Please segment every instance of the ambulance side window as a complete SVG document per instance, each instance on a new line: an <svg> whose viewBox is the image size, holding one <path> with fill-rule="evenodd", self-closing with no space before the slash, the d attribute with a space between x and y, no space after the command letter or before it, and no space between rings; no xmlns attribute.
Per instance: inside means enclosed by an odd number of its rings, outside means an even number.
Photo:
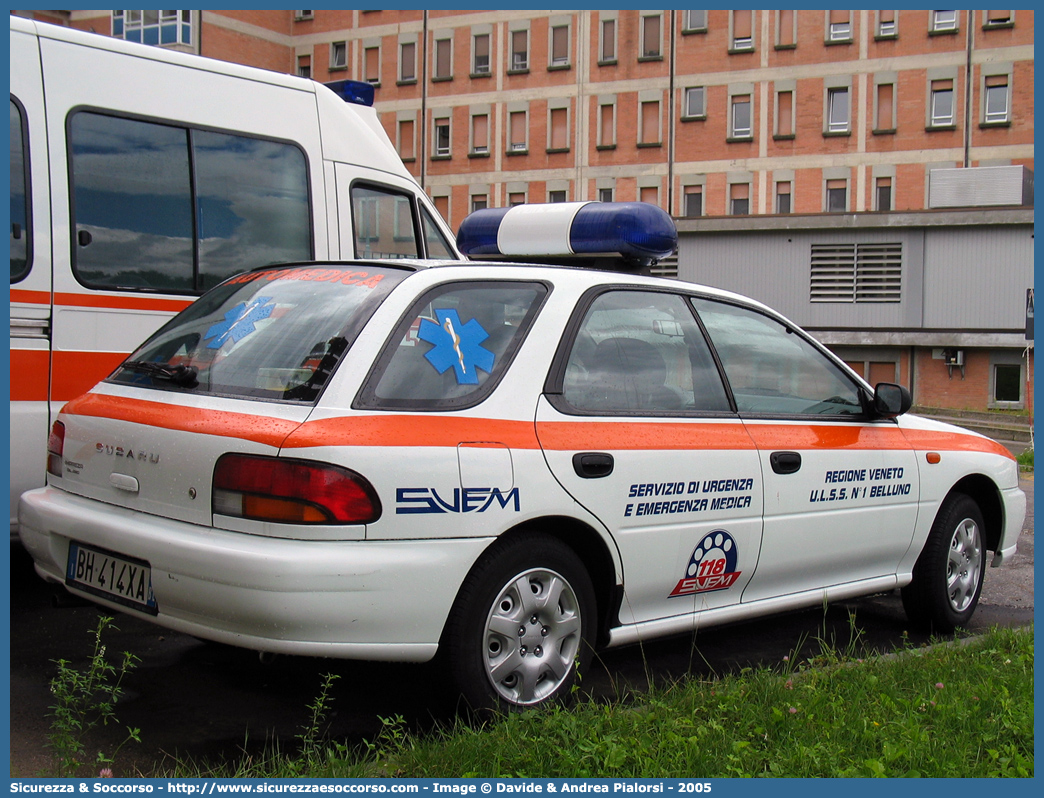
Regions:
<svg viewBox="0 0 1044 798"><path fill-rule="evenodd" d="M681 296L657 292L631 291L610 291L599 296L587 311L565 366L562 398L572 409L586 413L617 414L689 415L701 412L729 412L730 408L722 381L699 326Z"/></svg>
<svg viewBox="0 0 1044 798"><path fill-rule="evenodd" d="M422 257L412 211L412 198L409 194L362 184L354 184L351 189L351 196L355 236L355 247L356 257L366 259L397 258L418 258Z"/></svg>
<svg viewBox="0 0 1044 798"><path fill-rule="evenodd" d="M439 228L426 210L422 207L421 214L428 259L453 260L458 259L443 236Z"/></svg>
<svg viewBox="0 0 1044 798"><path fill-rule="evenodd" d="M694 298L692 302L720 359L740 413L767 415L859 416L864 413L858 386L820 351L801 335L769 316L753 310L723 302Z"/></svg>
<svg viewBox="0 0 1044 798"><path fill-rule="evenodd" d="M549 290L543 283L489 281L474 283L454 283L433 289L418 301L391 336L358 397L355 407L386 409L449 410L475 406L490 394L506 371Z"/></svg>
<svg viewBox="0 0 1044 798"><path fill-rule="evenodd" d="M28 147L23 110L12 97L10 107L10 236L11 282L13 283L24 278L30 270L32 261L31 230L29 223L29 176L27 171L28 157Z"/></svg>
<svg viewBox="0 0 1044 798"><path fill-rule="evenodd" d="M73 260L75 277L87 287L198 294L232 275L258 266L311 258L311 219L305 155L296 145L233 134L195 130L172 122L161 123L81 111L71 114L68 124L73 208Z"/></svg>

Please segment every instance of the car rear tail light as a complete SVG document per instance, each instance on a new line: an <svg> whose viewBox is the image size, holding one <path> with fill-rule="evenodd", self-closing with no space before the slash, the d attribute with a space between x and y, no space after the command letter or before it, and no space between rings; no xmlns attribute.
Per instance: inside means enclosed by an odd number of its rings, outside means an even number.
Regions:
<svg viewBox="0 0 1044 798"><path fill-rule="evenodd" d="M62 477L62 466L64 446L65 428L64 424L59 421L55 421L52 426L51 432L49 436L47 448L47 473L58 477Z"/></svg>
<svg viewBox="0 0 1044 798"><path fill-rule="evenodd" d="M367 480L351 470L328 464L263 456L226 454L219 459L215 468L213 490L213 512L218 514L272 522L298 524L363 524L375 522L381 516L381 505L376 492Z"/></svg>

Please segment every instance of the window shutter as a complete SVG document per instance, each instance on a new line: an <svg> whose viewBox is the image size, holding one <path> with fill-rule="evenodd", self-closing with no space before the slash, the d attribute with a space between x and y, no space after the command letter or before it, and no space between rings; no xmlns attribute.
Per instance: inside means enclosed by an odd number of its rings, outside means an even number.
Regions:
<svg viewBox="0 0 1044 798"><path fill-rule="evenodd" d="M778 93L778 134L782 136L794 134L793 123L793 92L788 91Z"/></svg>

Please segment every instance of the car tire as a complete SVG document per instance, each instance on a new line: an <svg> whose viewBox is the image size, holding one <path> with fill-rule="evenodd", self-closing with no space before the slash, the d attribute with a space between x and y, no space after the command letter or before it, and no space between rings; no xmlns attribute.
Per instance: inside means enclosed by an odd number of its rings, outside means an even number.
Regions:
<svg viewBox="0 0 1044 798"><path fill-rule="evenodd" d="M472 712L511 711L568 698L590 656L595 624L595 599L591 580L582 562L570 547L546 534L528 534L495 544L477 564L462 585L443 636L440 654L465 709Z"/></svg>
<svg viewBox="0 0 1044 798"><path fill-rule="evenodd" d="M902 589L903 606L909 620L919 627L946 633L967 624L975 610L981 593L987 558L984 521L978 505L966 494L952 493L943 501L923 549L913 569L913 581Z"/></svg>

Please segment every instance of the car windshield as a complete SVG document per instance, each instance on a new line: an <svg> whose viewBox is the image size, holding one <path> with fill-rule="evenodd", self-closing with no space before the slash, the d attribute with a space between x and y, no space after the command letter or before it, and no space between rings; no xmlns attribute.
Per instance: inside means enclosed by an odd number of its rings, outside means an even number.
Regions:
<svg viewBox="0 0 1044 798"><path fill-rule="evenodd" d="M290 401L314 402L335 367L377 305L410 272L392 267L325 264L265 269L236 276L204 295L160 330L122 364L109 381L168 390L186 390L196 393Z"/></svg>

